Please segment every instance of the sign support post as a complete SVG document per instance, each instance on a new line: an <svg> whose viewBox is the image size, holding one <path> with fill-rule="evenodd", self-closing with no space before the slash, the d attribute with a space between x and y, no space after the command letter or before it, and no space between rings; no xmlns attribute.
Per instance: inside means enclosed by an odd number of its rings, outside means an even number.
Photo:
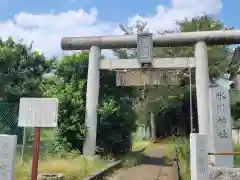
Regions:
<svg viewBox="0 0 240 180"><path fill-rule="evenodd" d="M39 127L35 127L34 130L34 141L33 152L32 167L32 171L31 180L37 180L38 172L38 167L39 153L40 137L40 129Z"/></svg>

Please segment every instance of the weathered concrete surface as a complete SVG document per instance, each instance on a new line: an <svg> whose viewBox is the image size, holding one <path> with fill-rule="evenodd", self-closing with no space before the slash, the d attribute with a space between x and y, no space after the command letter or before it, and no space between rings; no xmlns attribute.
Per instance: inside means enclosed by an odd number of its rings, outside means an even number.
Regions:
<svg viewBox="0 0 240 180"><path fill-rule="evenodd" d="M210 165L209 170L209 180L240 180L240 168L227 168L211 167Z"/></svg>

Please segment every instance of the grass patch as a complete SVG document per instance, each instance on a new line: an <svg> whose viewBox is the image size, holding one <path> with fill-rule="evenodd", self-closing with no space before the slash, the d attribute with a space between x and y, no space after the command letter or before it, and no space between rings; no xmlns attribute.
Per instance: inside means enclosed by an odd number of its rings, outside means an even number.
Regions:
<svg viewBox="0 0 240 180"><path fill-rule="evenodd" d="M132 150L133 152L138 151L147 146L152 142L145 140L134 140L132 146Z"/></svg>
<svg viewBox="0 0 240 180"><path fill-rule="evenodd" d="M63 174L66 178L66 180L80 180L84 177L89 176L94 173L101 169L106 167L113 160L109 158L101 158L98 156L95 157L93 161L86 158L77 152L73 152L69 153L65 152L53 154L49 153L43 149L39 156L39 173L59 173ZM21 164L20 147L17 152L15 163L15 180L29 180L31 176L32 156L32 148L27 148L24 152L23 161ZM136 165L140 158L140 154L139 150L148 145L151 141L137 140L136 139L133 141L132 152L125 155L121 157L124 161L124 165L129 167L130 166Z"/></svg>
<svg viewBox="0 0 240 180"><path fill-rule="evenodd" d="M106 160L102 159L99 157L97 157L93 160L89 160L84 157L76 152L71 152L73 153L63 153L55 154L43 153L40 155L39 166L39 173L59 173L64 174L67 180L79 180L84 178L82 177L88 176L93 173L102 168L106 167L106 165L111 161L106 159ZM32 157L30 156L26 156L25 154L23 163L21 164L20 156L17 156L15 164L15 180L29 180L31 175L31 169Z"/></svg>
<svg viewBox="0 0 240 180"><path fill-rule="evenodd" d="M168 162L172 162L174 157L178 156L178 160L180 169L180 175L183 180L190 180L190 143L188 139L187 138L183 138L179 137L181 138L169 138L168 142L167 140L166 142L164 148L165 146L165 157Z"/></svg>
<svg viewBox="0 0 240 180"><path fill-rule="evenodd" d="M98 156L92 160L90 160L80 154L76 151L69 153L65 152L57 153L47 153L48 145L44 145L49 143L53 142L55 133L54 129L45 129L41 130L41 141L39 159L39 164L38 173L60 173L65 176L66 180L80 180L84 178L82 177L88 176L101 169L107 166L110 162L110 158L103 159ZM33 129L27 127L26 132L28 136L26 139L28 144L25 146L23 159L21 159L21 146L17 147L17 152L15 161L15 165L14 180L29 180L31 176L32 158L33 133Z"/></svg>
<svg viewBox="0 0 240 180"><path fill-rule="evenodd" d="M234 158L234 164L236 168L240 168L240 156L238 155L237 154ZM235 152L240 152L240 145L239 144L234 146Z"/></svg>

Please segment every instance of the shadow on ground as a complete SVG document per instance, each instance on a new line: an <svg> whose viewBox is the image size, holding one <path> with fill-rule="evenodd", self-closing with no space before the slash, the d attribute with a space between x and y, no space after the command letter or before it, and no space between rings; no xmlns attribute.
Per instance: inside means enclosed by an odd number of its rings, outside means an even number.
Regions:
<svg viewBox="0 0 240 180"><path fill-rule="evenodd" d="M171 180L175 179L176 173L174 169L174 163L170 162L164 155L164 149L161 147L163 146L159 146L154 148L151 152L146 152L145 149L141 150L141 151L129 153L129 155L125 157L124 158L123 164L122 164L124 168L123 168L119 170L115 171L115 173L105 178L105 180L154 180L158 179L165 180Z"/></svg>
<svg viewBox="0 0 240 180"><path fill-rule="evenodd" d="M169 164L166 159L167 158L161 157L162 158L158 157L153 157L142 154L141 160L138 165L144 164L151 165L155 165L159 166L161 165L168 166L172 166L172 164Z"/></svg>
<svg viewBox="0 0 240 180"><path fill-rule="evenodd" d="M148 155L144 153L145 149L143 149L143 150L135 152L130 153L129 156L126 157L124 162L123 165L123 166L132 167L142 165L147 165L164 166L168 167L172 166L172 163L169 163L169 160L166 159L163 154L160 153L163 153L158 150L155 150L157 151L151 153L151 155Z"/></svg>

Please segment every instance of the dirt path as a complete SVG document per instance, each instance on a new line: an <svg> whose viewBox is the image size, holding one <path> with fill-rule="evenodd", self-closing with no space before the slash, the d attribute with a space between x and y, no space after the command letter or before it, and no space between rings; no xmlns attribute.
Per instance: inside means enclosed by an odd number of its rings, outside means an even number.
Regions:
<svg viewBox="0 0 240 180"><path fill-rule="evenodd" d="M146 155L144 155L142 161L139 165L129 168L125 169L121 169L117 171L111 176L106 179L107 180L173 180L174 174L174 170L171 164L167 164L164 159L163 155L163 149L160 145Z"/></svg>

